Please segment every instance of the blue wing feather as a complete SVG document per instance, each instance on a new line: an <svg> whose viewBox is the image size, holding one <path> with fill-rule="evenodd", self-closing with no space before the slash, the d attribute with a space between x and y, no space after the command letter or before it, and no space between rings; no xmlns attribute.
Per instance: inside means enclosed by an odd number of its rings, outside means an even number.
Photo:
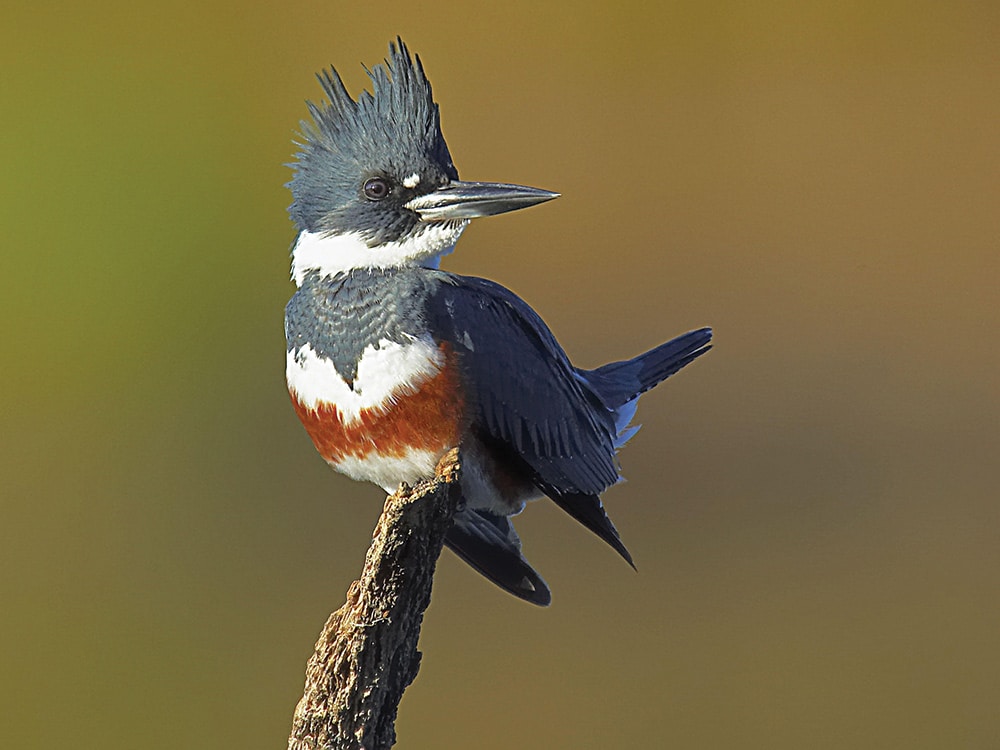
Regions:
<svg viewBox="0 0 1000 750"><path fill-rule="evenodd" d="M615 451L639 428L628 428L638 396L710 349L711 329L692 331L634 358L592 370L575 369L547 326L527 304L504 287L487 280L438 272L441 282L429 298L427 312L433 329L454 346L473 408L474 426L501 451L509 451L530 470L535 486L611 546L634 568L633 560L603 508L599 495L620 479ZM499 544L486 517L472 514L453 533L448 545L495 581L522 598L545 597L519 588L529 567L520 555L519 544ZM509 539L517 538L508 521Z"/></svg>
<svg viewBox="0 0 1000 750"><path fill-rule="evenodd" d="M471 385L476 407L475 415L491 437L511 446L537 476L537 484L547 492L599 494L619 480L615 449L616 426L613 410L604 405L580 376L544 322L526 303L504 287L485 279L442 274L443 281L431 299L429 314L434 317L434 330L444 331L456 349L466 382Z"/></svg>

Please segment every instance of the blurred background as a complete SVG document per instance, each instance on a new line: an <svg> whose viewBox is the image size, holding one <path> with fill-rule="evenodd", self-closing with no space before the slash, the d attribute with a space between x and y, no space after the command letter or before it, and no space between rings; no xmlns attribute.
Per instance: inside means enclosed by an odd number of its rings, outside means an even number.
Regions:
<svg viewBox="0 0 1000 750"><path fill-rule="evenodd" d="M1000 5L989 2L837 2L495 3L57 3L7 1L0 35L2 422L0 452L0 746L11 748L283 748L315 636L358 572L384 495L330 472L293 416L284 387L282 318L293 229L285 214L293 132L320 90L312 74L333 63L356 94L397 33L423 58L441 107L444 132L463 178L520 182L563 192L556 203L472 225L446 268L496 279L529 300L582 367L626 357L695 326L715 326L716 350L642 400L639 434L621 455L627 481L604 498L639 566L636 575L602 543L547 502L532 505L518 522L529 558L554 589L554 605L541 611L505 595L445 552L422 636L423 668L400 707L400 748L1000 748L1000 460L1000 312Z"/></svg>

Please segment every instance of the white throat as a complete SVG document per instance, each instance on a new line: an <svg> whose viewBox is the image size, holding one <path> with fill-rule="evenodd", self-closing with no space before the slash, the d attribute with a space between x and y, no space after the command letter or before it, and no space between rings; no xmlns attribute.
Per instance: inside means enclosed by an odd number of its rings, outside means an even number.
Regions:
<svg viewBox="0 0 1000 750"><path fill-rule="evenodd" d="M291 276L296 285L300 287L307 274L316 271L322 277L330 277L356 269L367 268L388 268L412 265L422 265L436 268L441 256L450 253L469 220L453 222L435 222L421 225L422 231L403 240L370 248L361 235L353 232L342 234L327 234L304 231L300 233L292 250Z"/></svg>

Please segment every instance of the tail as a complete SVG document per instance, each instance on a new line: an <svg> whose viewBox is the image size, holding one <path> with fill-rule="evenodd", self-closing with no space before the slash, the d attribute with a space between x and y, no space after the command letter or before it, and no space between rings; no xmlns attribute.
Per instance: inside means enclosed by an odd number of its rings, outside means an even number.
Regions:
<svg viewBox="0 0 1000 750"><path fill-rule="evenodd" d="M550 590L544 581L525 559L521 552L521 542L509 518L481 510L465 509L454 514L454 522L445 539L445 544L475 569L499 586L513 595L539 606L548 606L551 600Z"/></svg>
<svg viewBox="0 0 1000 750"><path fill-rule="evenodd" d="M709 350L712 337L712 328L702 328L684 334L632 359L608 364L593 370L582 370L578 372L593 389L609 409L616 410L632 401Z"/></svg>

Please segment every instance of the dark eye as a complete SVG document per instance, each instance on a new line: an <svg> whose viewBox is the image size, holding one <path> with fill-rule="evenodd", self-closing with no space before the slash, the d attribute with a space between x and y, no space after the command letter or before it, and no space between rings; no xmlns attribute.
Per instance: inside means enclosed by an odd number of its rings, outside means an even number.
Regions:
<svg viewBox="0 0 1000 750"><path fill-rule="evenodd" d="M391 192L389 183L384 178L372 178L365 182L363 188L363 192L366 198L373 201L379 201L385 199Z"/></svg>

